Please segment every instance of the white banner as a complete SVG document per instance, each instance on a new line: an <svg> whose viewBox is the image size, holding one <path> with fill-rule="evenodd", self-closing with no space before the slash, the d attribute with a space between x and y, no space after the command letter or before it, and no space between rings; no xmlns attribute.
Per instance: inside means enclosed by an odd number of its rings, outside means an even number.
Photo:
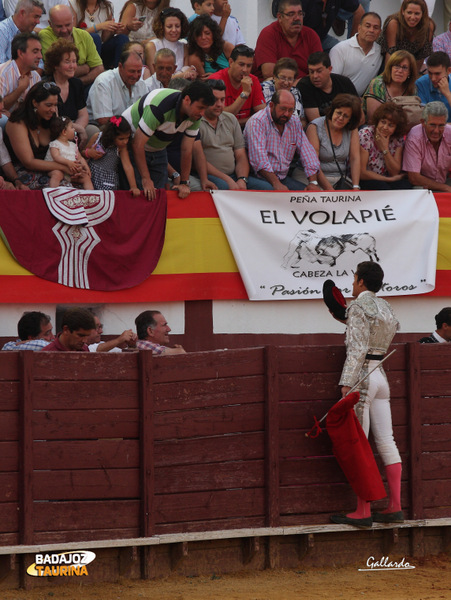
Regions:
<svg viewBox="0 0 451 600"><path fill-rule="evenodd" d="M356 266L360 262L370 260L379 262L385 272L384 285L380 292L381 296L394 296L428 293L435 287L439 216L433 193L423 190L375 192L257 192L213 191L213 198L248 294L250 300L285 300L322 298L322 287L325 280L332 278L346 297L352 296L352 283Z"/></svg>

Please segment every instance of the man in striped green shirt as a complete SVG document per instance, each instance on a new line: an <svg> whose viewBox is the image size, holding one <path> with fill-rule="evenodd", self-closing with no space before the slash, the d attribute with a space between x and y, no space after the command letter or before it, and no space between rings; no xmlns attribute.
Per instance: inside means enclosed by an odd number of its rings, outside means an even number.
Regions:
<svg viewBox="0 0 451 600"><path fill-rule="evenodd" d="M215 100L212 90L206 83L199 81L194 81L181 92L167 88L153 91L144 96L125 111L123 115L131 125L134 134L133 149L137 182L149 200L153 200L155 196L155 190L164 187L167 179L167 161L166 148L179 132L184 133L181 148L181 179L178 192L180 198L185 198L190 194L189 176L191 169L193 144L198 132L200 120L206 108L214 104Z"/></svg>

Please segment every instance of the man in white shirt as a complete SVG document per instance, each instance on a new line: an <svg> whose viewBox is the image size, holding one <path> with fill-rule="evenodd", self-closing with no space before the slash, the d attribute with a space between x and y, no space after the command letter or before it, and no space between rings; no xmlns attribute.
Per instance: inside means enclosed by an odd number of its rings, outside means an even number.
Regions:
<svg viewBox="0 0 451 600"><path fill-rule="evenodd" d="M371 12L367 12L362 18L359 25L357 34L351 38L341 42L334 46L330 51L330 56L333 73L343 75L349 78L353 83L359 95L362 96L371 80L378 75L383 59L380 46L376 41L381 31L381 18L377 13Z"/></svg>
<svg viewBox="0 0 451 600"><path fill-rule="evenodd" d="M86 343L87 343L90 352L122 352L122 349L133 348L136 346L137 335L130 329L125 331L119 336L113 339L106 341L101 341L101 336L103 332L103 326L98 316L94 314L95 328Z"/></svg>
<svg viewBox="0 0 451 600"><path fill-rule="evenodd" d="M143 65L141 57L134 51L124 51L121 56L118 67L101 73L95 80L89 91L87 105L90 122L102 127L113 115L120 115L144 95L149 92L145 81L140 79Z"/></svg>

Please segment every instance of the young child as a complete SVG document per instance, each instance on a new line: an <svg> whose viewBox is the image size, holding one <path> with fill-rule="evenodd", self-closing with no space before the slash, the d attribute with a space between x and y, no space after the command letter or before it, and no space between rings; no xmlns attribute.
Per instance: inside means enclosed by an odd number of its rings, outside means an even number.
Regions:
<svg viewBox="0 0 451 600"><path fill-rule="evenodd" d="M141 193L137 186L133 167L130 160L129 151L131 128L127 120L120 116L113 116L103 127L100 133L93 135L84 151L84 155L89 161L93 183L96 189L116 190L120 189L118 168L120 161L127 178L130 190L135 197Z"/></svg>
<svg viewBox="0 0 451 600"><path fill-rule="evenodd" d="M195 14L189 17L188 21L191 22L198 16L203 14L207 14L211 17L214 11L214 0L191 0L191 4Z"/></svg>
<svg viewBox="0 0 451 600"><path fill-rule="evenodd" d="M67 117L55 117L50 124L50 134L52 140L44 160L53 161L69 167L70 174L65 173L61 170L49 171L50 178L49 187L57 187L61 185L62 179L77 184L81 184L84 189L90 190L94 189L91 179L89 168L84 158L79 154L77 146L74 140L76 136L75 129L71 120Z"/></svg>
<svg viewBox="0 0 451 600"><path fill-rule="evenodd" d="M214 12L210 17L219 24L222 34L223 40L230 43L234 46L241 44L246 44L238 22L236 18L231 15L231 7L228 0L214 0Z"/></svg>

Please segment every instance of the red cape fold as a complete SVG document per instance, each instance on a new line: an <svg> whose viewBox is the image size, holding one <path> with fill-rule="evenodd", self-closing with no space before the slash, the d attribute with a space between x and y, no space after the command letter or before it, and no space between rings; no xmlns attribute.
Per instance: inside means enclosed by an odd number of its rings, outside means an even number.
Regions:
<svg viewBox="0 0 451 600"><path fill-rule="evenodd" d="M326 421L327 430L332 441L334 454L339 464L356 495L367 501L379 500L387 496L371 447L352 407L359 401L359 392L353 392L337 403L329 410Z"/></svg>

